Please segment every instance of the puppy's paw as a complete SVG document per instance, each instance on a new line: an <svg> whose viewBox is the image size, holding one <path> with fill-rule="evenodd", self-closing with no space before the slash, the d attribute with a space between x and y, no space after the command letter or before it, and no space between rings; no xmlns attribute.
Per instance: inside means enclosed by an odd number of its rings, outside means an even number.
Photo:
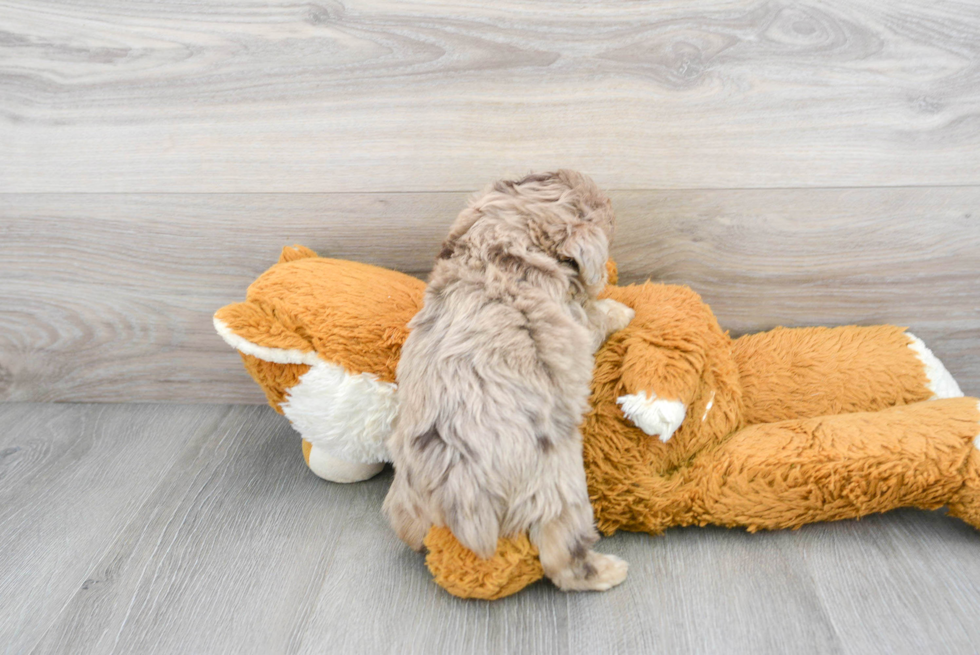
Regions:
<svg viewBox="0 0 980 655"><path fill-rule="evenodd" d="M605 591L623 582L627 576L628 566L627 562L615 556L597 553L591 550L584 560L574 567L566 570L551 580L563 591Z"/></svg>
<svg viewBox="0 0 980 655"><path fill-rule="evenodd" d="M617 402L621 407L625 416L648 435L658 435L662 442L667 442L681 425L686 417L686 407L680 401L659 399L652 393L649 398L644 391L637 394L625 395L618 398Z"/></svg>
<svg viewBox="0 0 980 655"><path fill-rule="evenodd" d="M426 519L418 506L409 499L410 495L405 489L404 478L396 474L395 480L392 484L383 504L382 509L399 538L411 548L416 551L421 551L424 546L424 539L432 523Z"/></svg>
<svg viewBox="0 0 980 655"><path fill-rule="evenodd" d="M626 579L628 571L628 563L617 556L605 554L593 553L592 565L595 567L596 572L593 577L594 585L590 589L598 591L605 591L620 584Z"/></svg>
<svg viewBox="0 0 980 655"><path fill-rule="evenodd" d="M391 518L392 525L395 530L398 537L413 550L420 553L424 548L424 539L431 525L412 516L400 515L393 515Z"/></svg>
<svg viewBox="0 0 980 655"><path fill-rule="evenodd" d="M635 316L635 311L626 305L617 301L610 299L596 300L596 304L607 317L608 332L612 333L624 329L632 320Z"/></svg>

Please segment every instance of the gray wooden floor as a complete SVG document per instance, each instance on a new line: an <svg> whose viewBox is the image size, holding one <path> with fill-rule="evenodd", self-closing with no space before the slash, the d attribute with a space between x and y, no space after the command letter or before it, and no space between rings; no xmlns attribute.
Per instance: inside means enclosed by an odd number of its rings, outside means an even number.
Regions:
<svg viewBox="0 0 980 655"><path fill-rule="evenodd" d="M625 533L602 541L603 549L626 558L632 567L625 585L604 594L565 595L544 582L497 603L455 600L432 583L420 556L405 549L389 531L379 511L389 475L349 487L322 482L304 469L296 436L284 419L265 407L216 405L111 405L0 403L0 651L7 653L434 653L630 653L974 653L980 642L980 534L940 512L900 511L865 519L755 535L725 529L676 529L659 538Z"/></svg>

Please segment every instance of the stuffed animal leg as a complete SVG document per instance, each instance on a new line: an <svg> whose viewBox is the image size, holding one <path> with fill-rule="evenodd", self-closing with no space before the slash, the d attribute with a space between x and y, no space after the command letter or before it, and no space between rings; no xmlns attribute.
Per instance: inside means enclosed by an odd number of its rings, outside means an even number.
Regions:
<svg viewBox="0 0 980 655"><path fill-rule="evenodd" d="M948 502L948 508L951 515L959 518L976 528L980 530L980 434L974 441L974 447L967 456L963 474L963 484L952 496Z"/></svg>
<svg viewBox="0 0 980 655"><path fill-rule="evenodd" d="M799 527L810 522L854 518L902 507L933 509L949 504L957 506L953 513L980 528L975 481L979 473L976 442L980 434L980 401L974 398L953 398L894 407L875 412L861 412L752 425L739 431L718 447L701 453L687 470L678 472L697 491L683 500L692 502L691 516L698 525L744 526L750 531Z"/></svg>
<svg viewBox="0 0 980 655"><path fill-rule="evenodd" d="M607 287L605 295L634 309L635 317L626 330L613 335L596 357L594 380L596 389L592 404L600 414L614 408L605 401L610 392L622 415L648 435L656 437L662 443L649 446L655 451L658 470L669 470L688 460L695 453L738 428L741 423L739 372L731 353L731 339L723 332L709 308L692 289L678 286L647 283L622 287Z"/></svg>
<svg viewBox="0 0 980 655"><path fill-rule="evenodd" d="M738 426L732 421L737 413L741 426L782 420L881 409L929 399L959 397L963 394L944 366L918 338L897 326L782 328L729 340L706 305L691 288L649 284L607 288L606 295L633 308L636 315L627 333L609 343L600 357L596 373L611 356L622 387L616 401L633 424L665 443L678 436L664 452L664 470L680 464L720 435L729 433ZM718 423L685 430L681 429L688 416L694 421Z"/></svg>
<svg viewBox="0 0 980 655"><path fill-rule="evenodd" d="M689 466L659 478L650 487L650 504L643 508L647 520L643 528L653 534L675 525L703 525L742 526L749 530L795 528L810 522L853 518L906 506L933 509L949 504L950 513L980 529L980 401L974 398L954 398L895 407L876 412L863 412L755 425L744 428L719 445L699 454ZM461 546L447 529L434 527L425 540L429 551L426 562L437 583L455 595L466 598L497 598L506 596L543 577L534 551L524 536L500 540L496 556L483 561Z"/></svg>

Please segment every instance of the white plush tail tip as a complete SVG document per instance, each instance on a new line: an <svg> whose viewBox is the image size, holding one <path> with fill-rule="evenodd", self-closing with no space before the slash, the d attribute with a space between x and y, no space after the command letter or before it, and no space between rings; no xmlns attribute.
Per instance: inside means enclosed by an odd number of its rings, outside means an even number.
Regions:
<svg viewBox="0 0 980 655"><path fill-rule="evenodd" d="M911 340L909 346L916 354L919 360L923 363L928 381L928 387L933 394L933 399L954 398L963 396L961 389L953 377L938 358L925 345L923 341L909 332L905 333Z"/></svg>

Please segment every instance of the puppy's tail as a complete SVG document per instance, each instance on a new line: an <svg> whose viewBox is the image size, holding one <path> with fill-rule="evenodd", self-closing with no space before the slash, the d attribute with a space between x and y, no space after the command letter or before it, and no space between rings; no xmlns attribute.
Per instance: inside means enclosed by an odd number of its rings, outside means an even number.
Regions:
<svg viewBox="0 0 980 655"><path fill-rule="evenodd" d="M402 470L396 469L393 481L383 504L383 511L399 538L414 550L421 551L423 547L423 540L432 525L416 495L407 483L406 476Z"/></svg>
<svg viewBox="0 0 980 655"><path fill-rule="evenodd" d="M479 476L467 466L457 466L450 470L446 483L441 489L440 498L446 525L461 544L483 559L487 559L495 555L500 531L501 509L493 494L478 482Z"/></svg>

